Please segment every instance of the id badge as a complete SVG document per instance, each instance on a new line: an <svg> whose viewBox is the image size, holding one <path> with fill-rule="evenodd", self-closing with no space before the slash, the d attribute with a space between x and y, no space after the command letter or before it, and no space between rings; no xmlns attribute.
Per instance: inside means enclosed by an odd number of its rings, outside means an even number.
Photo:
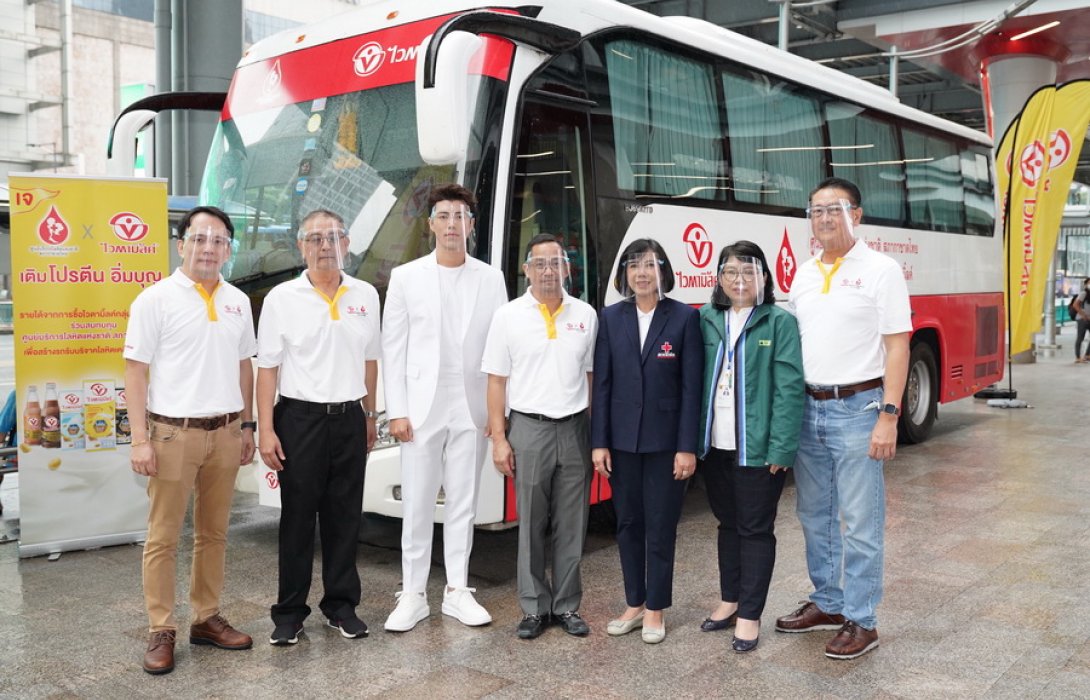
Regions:
<svg viewBox="0 0 1090 700"><path fill-rule="evenodd" d="M729 407L733 405L733 369L731 364L727 364L722 372L717 383L716 390L716 398L715 405L720 408L725 407Z"/></svg>

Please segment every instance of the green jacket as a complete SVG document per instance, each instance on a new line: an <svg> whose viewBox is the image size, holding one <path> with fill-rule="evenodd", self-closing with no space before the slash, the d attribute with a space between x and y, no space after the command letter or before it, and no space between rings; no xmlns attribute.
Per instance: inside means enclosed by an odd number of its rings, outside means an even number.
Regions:
<svg viewBox="0 0 1090 700"><path fill-rule="evenodd" d="M805 396L800 337L796 318L773 304L764 304L754 308L738 341L736 385L735 389L738 465L759 467L774 464L790 467L794 464L801 430ZM700 323L705 352L705 364L701 418L701 458L710 451L715 386L723 364L727 339L723 312L709 303L700 309Z"/></svg>

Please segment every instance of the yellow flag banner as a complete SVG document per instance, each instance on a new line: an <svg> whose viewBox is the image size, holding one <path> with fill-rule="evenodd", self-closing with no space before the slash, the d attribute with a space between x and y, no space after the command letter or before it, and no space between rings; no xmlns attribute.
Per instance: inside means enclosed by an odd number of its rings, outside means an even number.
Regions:
<svg viewBox="0 0 1090 700"><path fill-rule="evenodd" d="M11 246L16 394L18 414L20 489L20 557L137 541L145 536L147 511L146 478L133 475L128 462L129 437L122 351L130 303L142 289L161 279L169 268L166 180L100 179L70 176L12 175L9 179L11 198Z"/></svg>
<svg viewBox="0 0 1090 700"><path fill-rule="evenodd" d="M1078 81L1061 87L1045 86L1030 96L1021 114L1004 135L996 154L999 191L1004 194L1003 216L1006 251L1004 284L1010 319L1010 353L1014 355L1031 348L1034 334L1040 329L1047 276L1059 231L1064 205L1090 115L1090 81Z"/></svg>

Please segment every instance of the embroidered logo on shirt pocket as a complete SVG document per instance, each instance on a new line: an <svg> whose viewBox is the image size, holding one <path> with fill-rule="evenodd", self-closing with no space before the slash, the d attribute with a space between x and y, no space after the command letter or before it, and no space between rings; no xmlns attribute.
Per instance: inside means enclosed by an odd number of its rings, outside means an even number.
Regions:
<svg viewBox="0 0 1090 700"><path fill-rule="evenodd" d="M758 339L758 347L771 347L772 343L772 339Z"/></svg>

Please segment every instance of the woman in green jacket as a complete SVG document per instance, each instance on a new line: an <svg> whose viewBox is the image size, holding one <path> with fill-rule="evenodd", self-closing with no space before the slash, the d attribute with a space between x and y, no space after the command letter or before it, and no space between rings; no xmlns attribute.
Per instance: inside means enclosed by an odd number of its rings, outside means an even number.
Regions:
<svg viewBox="0 0 1090 700"><path fill-rule="evenodd" d="M711 507L718 521L718 559L720 574L721 602L700 627L708 632L736 626L732 646L739 653L757 648L760 623L775 562L774 522L787 468L794 463L802 420L805 389L799 333L795 317L775 305L771 276L761 247L745 240L723 248L718 261L718 283L709 302L699 311L706 358L701 419L701 467Z"/></svg>

